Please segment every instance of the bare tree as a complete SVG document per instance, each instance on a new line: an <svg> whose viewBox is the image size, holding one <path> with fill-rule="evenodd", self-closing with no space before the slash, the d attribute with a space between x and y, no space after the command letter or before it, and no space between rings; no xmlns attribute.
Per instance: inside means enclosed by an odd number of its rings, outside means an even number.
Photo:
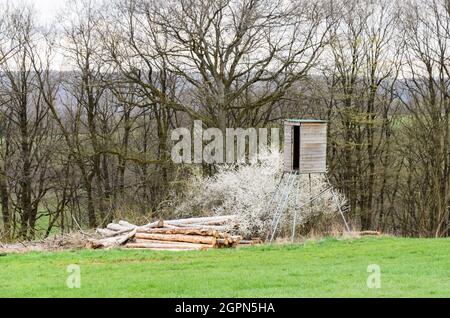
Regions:
<svg viewBox="0 0 450 318"><path fill-rule="evenodd" d="M405 137L411 142L402 149L407 169L408 177L406 184L402 188L404 203L401 208L401 226L412 231L414 235L423 235L440 237L449 234L450 194L450 101L449 97L450 87L449 77L450 23L450 9L447 1L441 0L431 1L414 1L405 6L404 24L407 34L408 53L406 58L405 79L405 91L402 97L402 101L411 117L409 122L404 125Z"/></svg>
<svg viewBox="0 0 450 318"><path fill-rule="evenodd" d="M188 0L184 1L151 2L147 1L133 1L130 23L135 26L129 35L132 51L140 57L162 56L166 68L184 80L189 88L188 99L174 101L170 106L188 113L193 119L201 119L209 126L215 126L223 129L228 126L248 124L258 111L273 104L282 98L285 92L298 80L305 77L314 64L326 41L327 30L333 22L323 2L301 1L231 1ZM141 43L150 43L152 51L146 51L146 46L142 47Z"/></svg>
<svg viewBox="0 0 450 318"><path fill-rule="evenodd" d="M387 187L391 185L391 174L394 164L389 158L391 152L393 116L395 112L396 85L401 65L401 33L395 32L394 26L398 21L398 7L389 1L364 1L356 0L337 3L338 8L335 12L340 21L331 30L331 40L323 59L322 74L327 87L316 92L320 99L325 99L326 115L330 121L329 135L330 139L330 173L335 181L347 196L354 221L364 229L381 228L382 213L386 208L383 197L389 193ZM376 204L383 206L376 209Z"/></svg>
<svg viewBox="0 0 450 318"><path fill-rule="evenodd" d="M34 19L34 10L30 7L12 8L7 17L9 26L10 40L8 44L11 52L9 56L2 66L1 95L2 114L8 121L8 128L6 144L5 173L9 195L2 194L3 204L8 217L12 217L14 221L17 214L20 219L19 236L23 238L34 238L36 223L39 217L38 212L40 205L50 186L48 172L50 161L50 148L53 140L52 123L48 115L48 108L43 101L38 85L36 74L32 69L32 62L39 49L39 36ZM8 203L13 207L13 213L8 216L9 208ZM1 191L6 191L4 182Z"/></svg>

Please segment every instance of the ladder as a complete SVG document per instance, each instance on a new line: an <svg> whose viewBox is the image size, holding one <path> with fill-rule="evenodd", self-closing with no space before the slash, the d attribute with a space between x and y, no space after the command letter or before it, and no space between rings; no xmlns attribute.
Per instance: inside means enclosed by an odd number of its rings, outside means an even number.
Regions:
<svg viewBox="0 0 450 318"><path fill-rule="evenodd" d="M287 207L292 190L294 186L296 180L299 175L298 171L292 171L288 173L284 172L281 177L280 182L276 190L272 199L272 204L275 204L275 210L270 230L266 239L271 241L272 243L279 224Z"/></svg>
<svg viewBox="0 0 450 318"><path fill-rule="evenodd" d="M266 239L273 242L278 227L284 215L289 201L290 196L292 194L296 179L300 183L299 177L300 175L298 171L292 171L288 173L284 172L281 177L280 182L272 198L270 206L275 205L271 227ZM328 187L315 196L311 196L308 201L301 204L299 203L297 208L295 210L292 232L292 242L295 238L295 232L298 214L299 211L306 206L311 204L328 192L337 200L337 196L333 189L333 187L327 178ZM344 223L346 230L351 231L345 218L343 210L338 201L338 209ZM297 193L297 198L299 201L299 193ZM301 187L298 183L297 188Z"/></svg>

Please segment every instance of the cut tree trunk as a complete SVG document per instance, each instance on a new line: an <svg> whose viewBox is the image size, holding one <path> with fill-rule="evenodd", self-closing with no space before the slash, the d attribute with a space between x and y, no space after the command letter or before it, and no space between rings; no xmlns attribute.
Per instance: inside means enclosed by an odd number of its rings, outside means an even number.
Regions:
<svg viewBox="0 0 450 318"><path fill-rule="evenodd" d="M117 235L118 232L108 229L97 228L96 231L99 234L104 237L109 237Z"/></svg>
<svg viewBox="0 0 450 318"><path fill-rule="evenodd" d="M140 227L138 227L138 230L142 229L151 228L161 228L165 227L164 221L162 220L158 220L160 221L156 221Z"/></svg>
<svg viewBox="0 0 450 318"><path fill-rule="evenodd" d="M152 228L154 229L150 229L143 231L139 231L139 233L154 234L176 234L191 235L208 236L219 237L219 232L215 230L211 230L198 228Z"/></svg>
<svg viewBox="0 0 450 318"><path fill-rule="evenodd" d="M98 228L100 229L96 229L96 232L104 237L110 237L119 236L123 234L127 233L133 230L134 229L130 228L123 229L119 231L115 231L108 229L102 229Z"/></svg>
<svg viewBox="0 0 450 318"><path fill-rule="evenodd" d="M220 248L227 247L233 247L237 246L242 238L239 236L231 236L225 235L224 238L217 239L216 243L216 247Z"/></svg>
<svg viewBox="0 0 450 318"><path fill-rule="evenodd" d="M193 218L174 220L168 220L164 223L173 224L171 225L184 224L202 224L218 222L225 222L230 221L236 218L236 216L234 215L226 215L228 216L223 216L205 217Z"/></svg>
<svg viewBox="0 0 450 318"><path fill-rule="evenodd" d="M126 221L125 221L122 220L117 223L120 225L126 227L132 228L136 228L137 226Z"/></svg>
<svg viewBox="0 0 450 318"><path fill-rule="evenodd" d="M176 225L172 225L172 227L181 228L198 228L202 229L215 230L221 232L225 232L230 229L228 228L230 227L222 226L207 225L201 224L178 224Z"/></svg>
<svg viewBox="0 0 450 318"><path fill-rule="evenodd" d="M207 247L212 247L212 245L206 244L201 244L195 243L167 241L156 240L140 239L135 239L131 242L131 240L129 243L152 243L168 245L182 245L188 247L195 247L198 245L204 245Z"/></svg>
<svg viewBox="0 0 450 318"><path fill-rule="evenodd" d="M87 247L90 248L94 249L103 248L110 248L122 245L135 236L137 230L133 230L128 233L124 234L120 236L111 237L98 240L91 240L87 243Z"/></svg>
<svg viewBox="0 0 450 318"><path fill-rule="evenodd" d="M163 249L170 249L191 250L199 250L211 248L213 247L212 245L198 244L180 244L176 242L170 243L164 243L144 242L138 242L134 243L128 243L124 246L127 248L135 248L156 249L154 248Z"/></svg>
<svg viewBox="0 0 450 318"><path fill-rule="evenodd" d="M111 223L107 225L107 229L114 231L120 232L119 231L129 230L133 229L132 227L124 226L118 224L112 223Z"/></svg>
<svg viewBox="0 0 450 318"><path fill-rule="evenodd" d="M203 244L216 245L216 238L212 236L191 235L177 234L158 234L144 233L138 232L140 233L136 233L135 238L138 239L161 240L160 241L184 242Z"/></svg>

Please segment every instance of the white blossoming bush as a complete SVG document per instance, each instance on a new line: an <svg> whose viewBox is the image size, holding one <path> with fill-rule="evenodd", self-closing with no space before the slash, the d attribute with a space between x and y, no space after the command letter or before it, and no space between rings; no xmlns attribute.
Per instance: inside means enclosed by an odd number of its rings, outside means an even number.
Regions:
<svg viewBox="0 0 450 318"><path fill-rule="evenodd" d="M234 214L238 215L241 234L245 236L258 236L267 229L267 224L272 214L269 204L272 197L278 185L281 176L280 163L280 157L279 153L270 153L260 156L259 162L243 165L228 165L220 166L216 175L205 180L202 187L209 198L221 198L221 204L214 207L214 212L218 214Z"/></svg>
<svg viewBox="0 0 450 318"><path fill-rule="evenodd" d="M198 207L203 206L203 210L209 210L216 214L237 214L239 219L239 233L247 238L256 237L265 238L270 231L278 200L275 194L279 195L286 186L285 182L280 182L283 171L282 155L278 152L273 152L260 155L259 160L249 164L235 165L223 165L218 167L218 171L213 177L205 178L196 178L191 182L193 191L188 205ZM300 209L299 207L309 201L311 196L315 196L330 186L322 175L312 175L310 180L307 175L296 176L291 193L288 199L284 216L280 222L279 228L286 229L292 226L294 212L297 211L296 225L301 225L308 221L310 217L322 214L333 214L338 212L338 207L344 203L344 198L335 191L335 196L329 191L311 204L307 205ZM288 176L286 174L283 181L286 181Z"/></svg>

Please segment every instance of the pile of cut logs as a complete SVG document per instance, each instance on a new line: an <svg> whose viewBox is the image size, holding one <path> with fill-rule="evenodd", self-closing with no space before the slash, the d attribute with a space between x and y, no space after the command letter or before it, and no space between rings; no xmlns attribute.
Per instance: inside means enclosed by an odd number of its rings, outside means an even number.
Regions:
<svg viewBox="0 0 450 318"><path fill-rule="evenodd" d="M237 227L236 216L234 215L207 217L171 220L165 221L161 220L142 226L138 226L124 221L109 224L106 229L97 229L97 233L101 235L101 239L93 240L89 240L88 247L93 248L109 248L121 246L127 248L157 250L170 250L174 251L187 250L202 250L214 248L228 248L252 245L260 243L258 240L242 240L241 236L233 235L229 234Z"/></svg>

